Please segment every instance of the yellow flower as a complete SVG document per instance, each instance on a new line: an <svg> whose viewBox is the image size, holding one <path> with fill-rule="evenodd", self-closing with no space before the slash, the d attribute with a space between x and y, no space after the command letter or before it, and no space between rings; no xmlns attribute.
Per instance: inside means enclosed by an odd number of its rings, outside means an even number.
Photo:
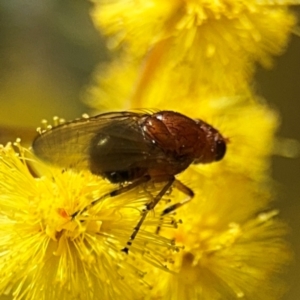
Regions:
<svg viewBox="0 0 300 300"><path fill-rule="evenodd" d="M111 44L122 44L124 51L127 55L120 64L126 65L119 75L120 67L115 70L109 69L107 73L111 74L114 89L118 91L125 85L129 90L125 96L130 99L132 107L148 107L152 104L155 108L168 95L169 102L186 101L191 95L204 96L207 100L222 96L229 96L247 91L255 66L254 62L259 62L265 66L270 66L270 56L281 53L287 42L288 34L292 29L295 23L295 19L292 13L287 10L286 6L292 4L300 4L300 1L266 1L248 0L243 1L229 0L217 1L183 0L167 1L163 0L131 1L125 0L111 1L94 0L95 6L92 15L95 22L105 34L112 35ZM175 94L169 89L180 86ZM134 72L128 72L128 68L135 68ZM104 82L109 79L106 72Z"/></svg>
<svg viewBox="0 0 300 300"><path fill-rule="evenodd" d="M284 225L274 218L276 211L249 216L241 222L228 222L237 218L231 214L236 211L225 202L229 199L225 196L220 202L212 204L214 211L209 212L201 210L206 205L201 205L197 211L199 215L197 219L186 219L181 229L176 236L185 245L185 249L174 258L178 266L178 273L174 275L156 271L154 276L158 279L149 299L201 299L206 300L229 299L247 299L270 300L279 299L286 289L278 279L277 274L288 260L290 253L282 237L286 233ZM238 198L236 205L240 205L243 198ZM217 213L219 206L223 212ZM197 205L192 205L195 211Z"/></svg>
<svg viewBox="0 0 300 300"><path fill-rule="evenodd" d="M279 299L284 291L284 287L277 277L282 268L290 259L290 252L283 238L286 233L286 228L276 217L277 211L270 211L263 213L257 213L256 209L266 200L262 194L251 191L251 183L240 177L240 182L236 184L232 192L228 192L227 183L239 180L235 175L230 174L228 180L214 182L210 183L211 193L206 194L201 191L201 196L177 213L183 219L183 223L175 234L176 242L184 244L184 250L173 256L178 274L168 274L159 270L153 270L155 278L159 278L156 283L149 299L201 299L206 300L215 299L248 299L269 300Z"/></svg>
<svg viewBox="0 0 300 300"><path fill-rule="evenodd" d="M143 228L130 249L130 257L119 250L124 247L136 224L148 196L146 191L142 188L126 195L113 198L109 197L85 211L91 201L105 194L112 186L87 172L77 173L50 168L35 160L23 157L27 151L17 144L21 155L17 155L10 143L0 150L0 294L12 295L13 299L133 299L138 295L142 297L148 289L144 276L145 261L166 270L165 263L155 249L167 248L169 252L178 250L170 239L155 236L155 217L150 215L145 224L153 230L148 231ZM36 178L36 169L45 174ZM75 211L82 211L75 217L71 217Z"/></svg>

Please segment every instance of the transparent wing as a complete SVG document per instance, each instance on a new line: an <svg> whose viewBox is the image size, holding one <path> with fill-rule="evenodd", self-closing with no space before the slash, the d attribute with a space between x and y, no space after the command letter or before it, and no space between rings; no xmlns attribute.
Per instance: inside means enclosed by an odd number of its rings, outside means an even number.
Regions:
<svg viewBox="0 0 300 300"><path fill-rule="evenodd" d="M80 169L91 169L91 163L96 163L101 165L101 171L125 170L131 166L137 165L142 161L150 163L154 156L160 155L150 141L145 138L141 129L138 123L139 118L146 114L131 112L121 112L117 113L107 113L86 119L82 119L63 124L56 127L43 133L35 139L32 146L35 154L43 160L62 167Z"/></svg>

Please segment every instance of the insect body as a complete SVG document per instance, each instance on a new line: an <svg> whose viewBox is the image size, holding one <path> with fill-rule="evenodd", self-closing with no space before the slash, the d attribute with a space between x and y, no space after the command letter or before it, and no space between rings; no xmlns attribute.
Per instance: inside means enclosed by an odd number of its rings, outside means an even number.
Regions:
<svg viewBox="0 0 300 300"><path fill-rule="evenodd" d="M35 154L42 159L59 166L80 170L86 168L94 174L107 178L111 183L126 184L105 196L115 196L125 192L145 182L152 181L166 183L159 193L151 202L147 203L146 207L126 246L123 251L128 253L130 247L149 211L152 210L172 185L176 187L188 196L188 199L167 208L163 211L162 215L169 213L192 199L194 195L193 191L175 178L175 175L183 171L191 164L203 163L203 164L221 160L224 156L226 151L226 140L218 131L208 124L201 120L189 118L179 113L171 111L162 111L151 114L132 112L120 112L106 113L93 117L71 121L44 132L34 140L33 147ZM97 198L91 205L101 200ZM77 212L72 216L76 216Z"/></svg>

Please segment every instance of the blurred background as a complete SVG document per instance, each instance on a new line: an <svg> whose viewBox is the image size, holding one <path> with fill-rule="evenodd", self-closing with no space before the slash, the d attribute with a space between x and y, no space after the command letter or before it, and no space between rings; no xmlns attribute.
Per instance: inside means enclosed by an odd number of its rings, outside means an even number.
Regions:
<svg viewBox="0 0 300 300"><path fill-rule="evenodd" d="M94 28L89 16L90 2L83 0L27 0L0 1L0 143L5 143L19 137L28 142L35 136L35 128L40 125L41 119L51 120L54 115L58 115L67 119L73 119L88 111L82 100L85 89L91 81L92 73L96 65L109 59L104 40ZM282 124L278 136L300 141L300 37L295 35L291 39L289 46L284 55L276 59L274 68L268 71L259 69L257 75L257 82L256 89L274 108L280 112ZM300 157L288 158L280 156L274 156L273 176L278 184L279 193L276 202L276 207L280 207L282 217L291 228L290 238L295 254L295 261L286 274L287 280L290 284L290 289L283 299L288 300L300 299ZM300 16L300 10L295 12Z"/></svg>
<svg viewBox="0 0 300 300"><path fill-rule="evenodd" d="M94 29L89 16L90 2L83 0L67 0L63 1L53 0L32 0L28 1L16 0L0 1L0 119L1 125L29 127L37 127L43 118L47 119L51 122L53 116L58 114L67 119L71 119L81 116L87 109L81 100L85 87L90 81L95 65L107 59L105 46L98 32ZM5 141L4 132L2 132L1 142ZM24 127L24 140L26 131Z"/></svg>

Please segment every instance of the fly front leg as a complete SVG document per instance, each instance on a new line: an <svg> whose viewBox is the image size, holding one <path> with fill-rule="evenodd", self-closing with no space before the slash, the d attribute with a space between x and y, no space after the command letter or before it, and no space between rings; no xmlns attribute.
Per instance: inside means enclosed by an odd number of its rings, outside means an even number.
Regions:
<svg viewBox="0 0 300 300"><path fill-rule="evenodd" d="M144 183L148 182L151 178L149 175L146 175L132 182L125 186L123 186L118 189L117 189L105 194L99 198L94 200L86 207L82 210L77 211L71 215L72 219L73 219L78 215L86 211L101 201L109 197L114 197L120 195L129 191Z"/></svg>

